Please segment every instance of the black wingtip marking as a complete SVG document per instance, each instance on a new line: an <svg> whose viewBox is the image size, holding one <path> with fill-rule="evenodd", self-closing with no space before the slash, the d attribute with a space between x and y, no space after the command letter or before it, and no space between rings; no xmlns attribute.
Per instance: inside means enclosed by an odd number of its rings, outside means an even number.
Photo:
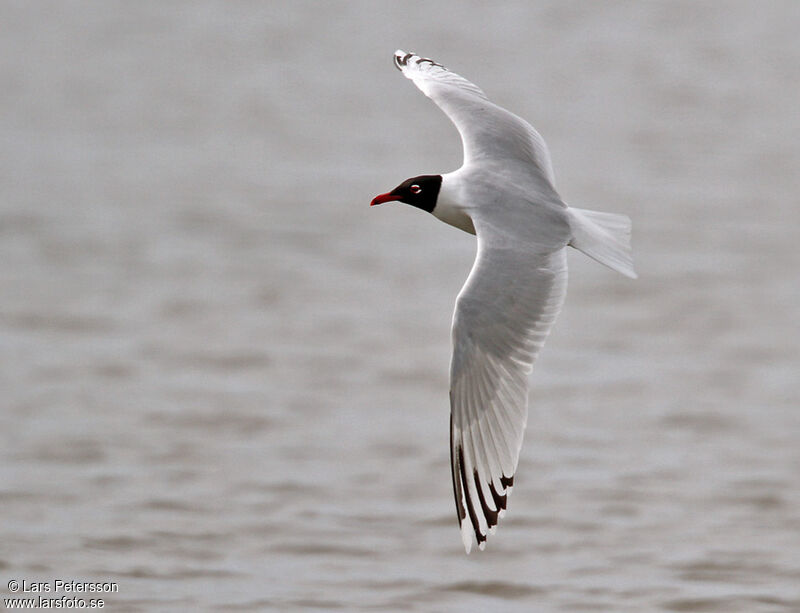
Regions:
<svg viewBox="0 0 800 613"><path fill-rule="evenodd" d="M407 65L409 58L413 57L414 53L408 53L402 57L395 55L393 57L393 61L397 69L400 70Z"/></svg>
<svg viewBox="0 0 800 613"><path fill-rule="evenodd" d="M459 478L457 473L460 469L460 465L456 466L457 460L460 462L460 458L462 457L460 447L457 456L454 451L455 445L453 435L453 418L451 414L450 423L450 437L451 443L450 447L451 465L451 472L453 483L453 488L459 524L466 518L466 511L462 503L462 492Z"/></svg>
<svg viewBox="0 0 800 613"><path fill-rule="evenodd" d="M497 511L490 509L486 502L479 479L478 471L474 470L473 478L482 510L487 521L488 529L498 524L499 506Z"/></svg>
<svg viewBox="0 0 800 613"><path fill-rule="evenodd" d="M444 66L441 64L435 61L428 58L423 58L421 57L416 60L416 64L418 64L418 65L423 62L427 62L431 64L432 66L436 66L446 70Z"/></svg>
<svg viewBox="0 0 800 613"><path fill-rule="evenodd" d="M512 487L514 482L514 476L506 477L503 474L500 478L500 482L503 487L505 488Z"/></svg>
<svg viewBox="0 0 800 613"><path fill-rule="evenodd" d="M464 495L467 505L467 509L475 534L478 544L486 540L486 536L481 533L478 519L469 494L467 478L464 468L463 448L459 447L458 453L459 461L459 466L462 485L464 489Z"/></svg>
<svg viewBox="0 0 800 613"><path fill-rule="evenodd" d="M490 481L489 484L490 491L494 500L496 508L499 510L505 510L507 503L507 494L499 495L494 486L493 481Z"/></svg>
<svg viewBox="0 0 800 613"><path fill-rule="evenodd" d="M407 66L408 62L411 58L415 57L415 53L407 53L403 56L395 55L394 54L393 59L394 64L397 69L402 71L402 68ZM446 70L444 66L428 58L418 57L415 63L418 65L423 62L427 62L434 66L437 66L441 68Z"/></svg>

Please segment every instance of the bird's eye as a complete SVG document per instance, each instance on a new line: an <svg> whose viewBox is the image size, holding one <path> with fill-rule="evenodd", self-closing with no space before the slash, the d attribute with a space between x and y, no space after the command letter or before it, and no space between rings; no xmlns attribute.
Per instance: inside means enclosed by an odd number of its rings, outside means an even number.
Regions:
<svg viewBox="0 0 800 613"><path fill-rule="evenodd" d="M415 184L414 184L409 187L412 194L419 194L422 190L422 189L419 185Z"/></svg>

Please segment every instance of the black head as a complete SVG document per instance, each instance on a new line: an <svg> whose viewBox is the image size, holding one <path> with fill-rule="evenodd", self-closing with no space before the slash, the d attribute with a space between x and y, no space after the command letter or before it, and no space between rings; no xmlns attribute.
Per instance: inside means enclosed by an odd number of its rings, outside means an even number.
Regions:
<svg viewBox="0 0 800 613"><path fill-rule="evenodd" d="M371 206L391 201L400 201L429 212L434 210L442 181L442 175L424 175L408 179L388 193L377 196L371 201Z"/></svg>

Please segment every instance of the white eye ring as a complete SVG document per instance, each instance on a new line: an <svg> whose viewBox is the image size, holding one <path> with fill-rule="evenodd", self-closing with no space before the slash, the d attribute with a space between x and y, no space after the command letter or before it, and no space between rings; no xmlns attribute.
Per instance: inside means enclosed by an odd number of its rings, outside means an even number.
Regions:
<svg viewBox="0 0 800 613"><path fill-rule="evenodd" d="M412 184L409 189L411 193L416 194L421 193L422 189L419 185L415 184Z"/></svg>

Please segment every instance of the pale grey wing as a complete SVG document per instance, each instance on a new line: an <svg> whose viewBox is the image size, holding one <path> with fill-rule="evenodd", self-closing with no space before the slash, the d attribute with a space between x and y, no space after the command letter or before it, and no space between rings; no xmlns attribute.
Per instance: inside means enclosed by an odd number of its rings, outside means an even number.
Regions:
<svg viewBox="0 0 800 613"><path fill-rule="evenodd" d="M453 354L451 366L451 466L456 507L465 549L469 554L473 535L481 549L507 506L507 497L512 488L527 419L528 378L534 361L563 303L567 282L566 248L548 252L506 247L496 240L483 241L478 227L478 253L472 270L457 299L453 323Z"/></svg>
<svg viewBox="0 0 800 613"><path fill-rule="evenodd" d="M543 138L529 123L490 101L479 87L469 81L432 60L399 50L394 55L395 66L442 109L459 131L463 143L465 164L490 159L498 162L516 161L534 165L553 186L554 178L549 152Z"/></svg>

